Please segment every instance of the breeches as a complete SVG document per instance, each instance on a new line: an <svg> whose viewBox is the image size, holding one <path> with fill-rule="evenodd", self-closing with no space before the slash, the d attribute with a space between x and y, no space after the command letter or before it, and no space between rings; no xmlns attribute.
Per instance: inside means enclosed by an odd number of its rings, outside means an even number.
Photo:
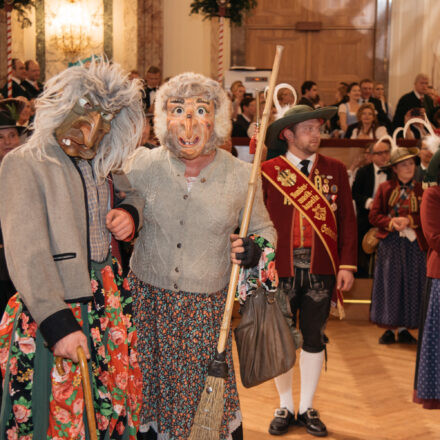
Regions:
<svg viewBox="0 0 440 440"><path fill-rule="evenodd" d="M280 278L280 287L285 293L288 296L293 316L293 325L297 326L297 320L303 337L303 350L312 353L318 353L325 349L324 336L325 327L330 311L330 304L333 290L335 283L335 277L332 275L323 275L311 274L309 269L305 269L294 267L295 276L287 278Z"/></svg>

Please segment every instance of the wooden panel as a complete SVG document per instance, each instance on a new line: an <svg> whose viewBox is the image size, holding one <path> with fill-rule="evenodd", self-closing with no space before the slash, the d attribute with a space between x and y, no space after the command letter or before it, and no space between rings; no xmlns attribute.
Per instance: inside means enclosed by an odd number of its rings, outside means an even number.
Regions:
<svg viewBox="0 0 440 440"><path fill-rule="evenodd" d="M314 21L321 21L324 27L352 27L356 28L363 27L368 27L373 28L375 23L376 0L358 0L354 1L340 0L308 0L309 12L309 20Z"/></svg>
<svg viewBox="0 0 440 440"><path fill-rule="evenodd" d="M335 88L340 81L350 83L354 81L359 81L366 77L372 78L374 61L373 56L374 34L374 30L324 30L317 33L310 34L310 51L312 58L309 69L307 73L308 77L303 79L311 79L317 83L319 88L319 93L325 104L331 105L334 101Z"/></svg>
<svg viewBox="0 0 440 440"><path fill-rule="evenodd" d="M290 0L258 0L258 6L252 12L247 21L247 26L261 26L270 25L274 27L283 26L291 26L292 28L296 21L301 21L308 20L309 0L294 1Z"/></svg>
<svg viewBox="0 0 440 440"><path fill-rule="evenodd" d="M246 38L247 43L246 58L247 65L263 69L270 69L272 68L276 45L280 44L284 45L284 50L278 78L278 83L287 82L293 85L298 91L301 84L299 81L306 76L306 65L304 61L306 57L306 43L307 34L294 31L260 30L248 30Z"/></svg>

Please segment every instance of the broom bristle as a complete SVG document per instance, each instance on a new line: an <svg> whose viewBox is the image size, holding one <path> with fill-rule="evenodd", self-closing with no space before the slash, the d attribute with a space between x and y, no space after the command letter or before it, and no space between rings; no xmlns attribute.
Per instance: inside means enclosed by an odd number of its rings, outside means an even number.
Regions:
<svg viewBox="0 0 440 440"><path fill-rule="evenodd" d="M224 397L225 379L223 378L208 376L202 394L190 433L189 440L219 440L220 436L220 428L223 415L224 405Z"/></svg>

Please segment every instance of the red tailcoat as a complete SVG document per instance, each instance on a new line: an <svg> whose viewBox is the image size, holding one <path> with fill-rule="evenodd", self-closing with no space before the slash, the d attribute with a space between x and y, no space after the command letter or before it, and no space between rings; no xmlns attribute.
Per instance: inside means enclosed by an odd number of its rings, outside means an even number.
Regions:
<svg viewBox="0 0 440 440"><path fill-rule="evenodd" d="M424 192L420 209L421 221L423 232L426 238L429 248L427 262L427 276L433 278L440 278L440 224L439 220L440 212L440 187L438 186L427 188Z"/></svg>
<svg viewBox="0 0 440 440"><path fill-rule="evenodd" d="M396 179L392 179L381 184L378 189L369 215L369 220L371 224L379 228L379 230L376 234L377 238L382 239L386 237L392 230L390 227L391 218L390 213L392 209L388 203L391 195L393 191L399 184ZM419 246L423 250L427 250L427 246L425 238L422 231L420 220L420 210L419 208L423 193L422 183L418 182L415 182L414 189L414 193L417 199L417 212L412 212L408 217L410 221L409 227L414 229L416 233Z"/></svg>
<svg viewBox="0 0 440 440"><path fill-rule="evenodd" d="M346 169L343 163L335 159L317 154L315 163L310 173L312 184L316 170L321 177L323 182L327 180L329 185L323 185L322 192L329 199L333 197L329 202L336 204L335 214L337 223L337 233L339 261L339 269L357 270L357 227L350 186ZM284 197L263 175L263 188L265 203L278 234L276 268L280 277L290 277L294 275L293 262L294 205L285 204ZM334 274L331 260L325 248L318 235L313 230L312 242L311 273L323 275ZM277 157L262 164L262 170L268 174L275 166L286 167L283 158Z"/></svg>

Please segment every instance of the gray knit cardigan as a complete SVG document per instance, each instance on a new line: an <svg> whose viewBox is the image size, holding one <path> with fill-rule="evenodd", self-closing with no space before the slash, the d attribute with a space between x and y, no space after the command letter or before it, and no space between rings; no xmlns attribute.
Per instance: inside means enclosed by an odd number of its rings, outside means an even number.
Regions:
<svg viewBox="0 0 440 440"><path fill-rule="evenodd" d="M240 224L246 197L251 166L221 149L217 149L215 159L203 169L189 192L184 174L186 166L163 146L152 150L141 148L137 151L131 170L127 175L132 185L145 198L144 225L135 244L131 267L135 275L143 281L157 287L178 291L209 293L219 291L227 285L231 269L229 236ZM254 233L262 236L275 246L276 242L276 232L264 204L261 187L261 180L259 182L248 233Z"/></svg>

